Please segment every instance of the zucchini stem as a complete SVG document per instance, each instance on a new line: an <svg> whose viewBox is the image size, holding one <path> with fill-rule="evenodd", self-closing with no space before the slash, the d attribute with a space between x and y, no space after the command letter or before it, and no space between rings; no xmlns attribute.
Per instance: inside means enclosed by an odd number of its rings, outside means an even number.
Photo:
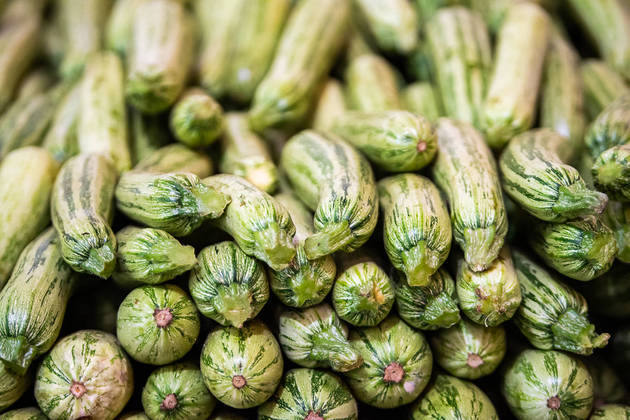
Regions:
<svg viewBox="0 0 630 420"><path fill-rule="evenodd" d="M448 328L460 321L460 313L457 305L448 293L441 293L432 299L426 306L424 314L425 322L433 326L440 328Z"/></svg>
<svg viewBox="0 0 630 420"><path fill-rule="evenodd" d="M10 367L14 371L19 374L24 375L34 360L39 355L37 349L28 342L26 337L22 336L18 336L16 337L0 337L0 359Z"/></svg>
<svg viewBox="0 0 630 420"><path fill-rule="evenodd" d="M552 326L551 330L553 334L554 344L554 348L577 353L583 355L589 355L593 353L593 349L604 347L608 342L610 335L606 333L600 334L595 333L594 329L594 325L589 323L585 316L570 308L564 312Z"/></svg>
<svg viewBox="0 0 630 420"><path fill-rule="evenodd" d="M167 395L166 396L163 400L160 405L160 410L165 411L171 411L178 407L178 402L177 398L175 394L172 393Z"/></svg>
<svg viewBox="0 0 630 420"><path fill-rule="evenodd" d="M335 371L346 372L354 369L358 367L363 363L363 359L359 353L352 347L340 332L329 330L321 330L312 336L312 346L311 355L314 360L328 362Z"/></svg>
<svg viewBox="0 0 630 420"><path fill-rule="evenodd" d="M309 260L316 259L333 253L338 250L341 250L353 240L353 234L347 220L341 222L329 224L322 230L312 235L305 240L304 247Z"/></svg>
<svg viewBox="0 0 630 420"><path fill-rule="evenodd" d="M565 186L561 186L558 191L558 196L556 202L553 207L554 212L561 214L569 218L573 218L591 215L601 214L605 208L608 202L608 198L606 194L596 191L584 188L575 184L569 187Z"/></svg>

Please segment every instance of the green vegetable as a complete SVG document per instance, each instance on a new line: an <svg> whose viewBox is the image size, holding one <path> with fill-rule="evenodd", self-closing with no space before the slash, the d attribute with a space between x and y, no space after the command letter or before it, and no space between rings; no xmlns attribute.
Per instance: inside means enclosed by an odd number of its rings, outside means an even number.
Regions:
<svg viewBox="0 0 630 420"><path fill-rule="evenodd" d="M44 92L53 86L55 79L54 75L47 69L43 67L39 68L32 70L21 79L15 95L16 100L36 95Z"/></svg>
<svg viewBox="0 0 630 420"><path fill-rule="evenodd" d="M384 58L372 53L366 53L355 58L349 63L345 73L346 89L346 95L348 100L349 108L360 111L373 113L391 110L396 110L402 108L397 85L397 76L394 69Z"/></svg>
<svg viewBox="0 0 630 420"><path fill-rule="evenodd" d="M114 51L123 58L127 54L131 41L133 24L136 11L140 5L147 0L116 0L113 5L111 12L105 26L105 46L109 49Z"/></svg>
<svg viewBox="0 0 630 420"><path fill-rule="evenodd" d="M615 146L603 152L595 161L593 165L592 172L595 186L600 190L606 193L612 199L623 201L630 201L630 143L617 146Z"/></svg>
<svg viewBox="0 0 630 420"><path fill-rule="evenodd" d="M608 404L600 407L594 410L590 418L590 420L604 419L609 420L613 420L626 418L630 418L630 406L626 405L616 404Z"/></svg>
<svg viewBox="0 0 630 420"><path fill-rule="evenodd" d="M584 362L591 375L593 384L593 407L598 408L605 404L618 403L624 401L627 395L628 390L620 379L621 372L618 372L602 359L594 356L585 359Z"/></svg>
<svg viewBox="0 0 630 420"><path fill-rule="evenodd" d="M169 173L176 172L186 172L191 173L201 178L211 175L213 171L213 167L211 159L204 153L193 150L181 144L170 144L155 150L139 161L134 168L134 171L143 172Z"/></svg>
<svg viewBox="0 0 630 420"><path fill-rule="evenodd" d="M38 408L32 407L27 408L23 408L13 410L0 414L0 420L47 420L48 418Z"/></svg>
<svg viewBox="0 0 630 420"><path fill-rule="evenodd" d="M442 107L439 101L435 90L431 84L427 82L416 82L409 85L402 90L400 94L403 107L406 110L423 116L430 121L434 121L443 115Z"/></svg>
<svg viewBox="0 0 630 420"><path fill-rule="evenodd" d="M19 400L33 382L31 373L29 373L22 375L12 372L4 363L0 363L0 410L4 410L12 406L15 402ZM0 414L0 420L12 417L7 417L8 413Z"/></svg>
<svg viewBox="0 0 630 420"><path fill-rule="evenodd" d="M360 26L369 37L381 50L394 53L407 54L411 52L417 44L419 31L416 11L409 0L388 0L384 2L380 0L354 0L354 17L360 22Z"/></svg>
<svg viewBox="0 0 630 420"><path fill-rule="evenodd" d="M591 124L588 129L584 140L591 155L594 159L598 158L602 153L614 146L618 146L626 144L630 142L630 94L626 94L619 97L608 104Z"/></svg>
<svg viewBox="0 0 630 420"><path fill-rule="evenodd" d="M611 318L625 319L630 317L630 267L625 264L614 264L610 271L600 277L588 282L579 285L579 290L587 299L591 312Z"/></svg>
<svg viewBox="0 0 630 420"><path fill-rule="evenodd" d="M81 107L81 84L77 83L65 95L59 103L42 142L42 147L48 150L57 161L62 163L79 152L78 147L78 124Z"/></svg>
<svg viewBox="0 0 630 420"><path fill-rule="evenodd" d="M181 96L174 105L170 115L170 127L176 139L190 147L195 148L207 147L216 141L223 132L224 124L223 111L221 105L214 100L213 98L200 88L188 88Z"/></svg>
<svg viewBox="0 0 630 420"><path fill-rule="evenodd" d="M617 73L604 62L596 59L587 59L582 61L580 69L582 80L584 95L584 103L587 114L590 120L594 120L602 110L619 96L630 93L630 89L624 80L622 76Z"/></svg>
<svg viewBox="0 0 630 420"><path fill-rule="evenodd" d="M326 82L321 90L316 104L314 108L311 126L317 130L324 131L331 128L335 119L347 110L344 89L341 83L335 79L330 78Z"/></svg>
<svg viewBox="0 0 630 420"><path fill-rule="evenodd" d="M162 148L170 147L175 149L176 145L165 146L171 142L171 135L166 119L159 115L145 115L133 108L129 109L130 115L131 148L133 161L136 165L155 153ZM185 145L177 144L182 150L189 150ZM190 150L191 155L196 153ZM202 176L207 176L211 173L209 173ZM199 152L200 157L203 154Z"/></svg>
<svg viewBox="0 0 630 420"><path fill-rule="evenodd" d="M602 220L613 232L617 245L618 250L617 255L618 260L625 263L630 263L630 206L610 200L602 216Z"/></svg>
<svg viewBox="0 0 630 420"><path fill-rule="evenodd" d="M420 39L417 47L407 58L406 64L405 68L411 79L414 80L426 82L433 81L433 73L434 73L432 60L429 53L428 43L424 37ZM435 0L419 0L422 1L429 1L433 2Z"/></svg>

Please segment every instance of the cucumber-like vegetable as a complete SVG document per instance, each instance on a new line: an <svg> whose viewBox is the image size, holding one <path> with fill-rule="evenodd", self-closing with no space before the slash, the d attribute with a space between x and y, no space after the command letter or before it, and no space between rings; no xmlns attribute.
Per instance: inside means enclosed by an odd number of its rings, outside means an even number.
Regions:
<svg viewBox="0 0 630 420"><path fill-rule="evenodd" d="M569 140L554 131L544 128L529 131L514 138L502 153L499 164L503 176L502 181L505 192L525 211L544 221L561 222L578 217L599 214L604 210L608 200L605 194L589 189L577 170L566 163L572 152Z"/></svg>
<svg viewBox="0 0 630 420"><path fill-rule="evenodd" d="M380 408L394 408L411 402L419 396L426 386L431 376L433 357L428 343L422 334L414 330L396 316L391 316L377 326L365 329L353 330L350 337L351 344L362 356L364 363L358 368L351 371L346 374L349 385L357 399L367 404Z"/></svg>
<svg viewBox="0 0 630 420"><path fill-rule="evenodd" d="M220 172L241 176L259 189L268 193L273 193L278 185L278 170L272 158L268 147L265 141L250 129L246 115L241 113L228 113L225 118L225 130L222 140L222 153L219 165Z"/></svg>
<svg viewBox="0 0 630 420"><path fill-rule="evenodd" d="M548 420L565 418L586 419L591 410L593 398L592 379L584 364L578 359L557 351L524 350L508 368L505 374L502 390L511 411L519 419L541 419Z"/></svg>
<svg viewBox="0 0 630 420"><path fill-rule="evenodd" d="M510 7L499 31L495 62L482 113L481 124L486 134L486 140L491 147L500 148L507 144L513 136L529 129L534 121L536 101L545 57L550 35L550 19L544 10L537 5L529 2L518 2Z"/></svg>
<svg viewBox="0 0 630 420"><path fill-rule="evenodd" d="M617 419L630 418L630 406L626 405L618 404L608 404L600 407L594 410L589 420L613 420Z"/></svg>
<svg viewBox="0 0 630 420"><path fill-rule="evenodd" d="M134 171L145 172L167 173L176 172L186 172L191 173L201 178L205 178L213 173L213 167L211 159L204 153L193 150L181 144L170 144L155 150L139 161L134 168Z"/></svg>
<svg viewBox="0 0 630 420"><path fill-rule="evenodd" d="M202 314L225 326L233 326L239 328L247 321L256 317L269 299L269 287L264 269L260 262L244 253L234 242L226 241L205 248L198 254L198 263L190 274L189 287L192 296Z"/></svg>
<svg viewBox="0 0 630 420"><path fill-rule="evenodd" d="M350 15L350 0L308 0L300 2L292 9L282 33L272 62L268 71L256 89L249 115L250 124L254 130L261 132L268 128L278 126L290 126L298 123L305 118L315 98L317 87L332 66L335 58L343 44Z"/></svg>
<svg viewBox="0 0 630 420"><path fill-rule="evenodd" d="M296 255L286 268L277 271L269 269L269 277L271 289L283 304L292 307L303 307L310 306L320 303L328 294L332 288L335 280L336 268L334 259L329 255L312 260L308 260L304 248L304 240L314 233L313 220L312 215L301 201L293 193L282 193L275 196L278 202L286 208L296 228L296 232L292 240L296 243Z"/></svg>
<svg viewBox="0 0 630 420"><path fill-rule="evenodd" d="M445 261L450 251L452 234L448 211L437 189L429 179L415 174L401 174L382 179L378 184L378 193L384 222L383 227L384 247L393 266L405 273L409 286L427 286L431 281L431 277Z"/></svg>
<svg viewBox="0 0 630 420"><path fill-rule="evenodd" d="M618 403L625 401L628 390L620 378L621 372L616 371L604 359L593 356L585 359L584 362L591 375L593 384L593 407L597 408L605 404Z"/></svg>
<svg viewBox="0 0 630 420"><path fill-rule="evenodd" d="M486 269L497 257L503 245L508 226L495 160L480 133L469 124L450 119L442 118L437 123L438 146L439 152L433 167L433 177L435 182L446 194L450 207L452 227L455 240L464 252L466 261L472 270L479 271Z"/></svg>
<svg viewBox="0 0 630 420"><path fill-rule="evenodd" d="M362 28L369 38L374 41L378 48L387 52L396 53L405 55L411 52L417 44L419 31L416 11L409 0L389 0L385 2L378 0L354 0L354 13Z"/></svg>
<svg viewBox="0 0 630 420"><path fill-rule="evenodd" d="M626 202L630 201L630 142L619 146L614 146L604 152L594 161L592 171L593 180L596 187L601 191L607 194L610 198Z"/></svg>
<svg viewBox="0 0 630 420"><path fill-rule="evenodd" d="M594 120L602 110L619 96L630 93L630 87L627 85L622 76L617 73L604 62L600 60L592 59L587 59L582 61L580 68L583 86L585 109L590 120Z"/></svg>
<svg viewBox="0 0 630 420"><path fill-rule="evenodd" d="M397 83L397 76L394 69L384 58L372 53L368 53L355 58L349 63L345 73L346 89L346 94L350 109L366 112L377 112L400 109L401 105Z"/></svg>
<svg viewBox="0 0 630 420"><path fill-rule="evenodd" d="M130 111L131 150L133 163L136 165L158 150L164 147L171 142L171 138L166 119L158 115L146 115L131 107ZM187 149L184 145L178 144L183 150ZM173 148L176 145L168 145ZM201 176L207 176L211 173L209 173ZM196 172L191 171L199 176Z"/></svg>
<svg viewBox="0 0 630 420"><path fill-rule="evenodd" d="M612 318L625 319L630 317L630 267L625 264L615 264L609 271L600 277L588 282L579 285L579 291L586 297L592 312L601 315Z"/></svg>
<svg viewBox="0 0 630 420"><path fill-rule="evenodd" d="M54 85L55 79L54 74L44 67L40 67L33 70L24 76L20 82L15 95L16 100L36 95L44 92Z"/></svg>
<svg viewBox="0 0 630 420"><path fill-rule="evenodd" d="M595 159L608 149L612 147L630 143L630 94L626 94L619 97L608 104L591 124L588 129L584 140L591 156Z"/></svg>
<svg viewBox="0 0 630 420"><path fill-rule="evenodd" d="M429 82L418 82L407 85L400 93L402 105L406 110L422 116L430 121L434 121L444 114L442 110L441 102L438 101L438 98L434 88Z"/></svg>
<svg viewBox="0 0 630 420"><path fill-rule="evenodd" d="M20 399L33 382L32 375L28 373L23 375L11 371L4 363L0 363L0 410L4 410L12 406L16 401ZM8 413L0 414L0 420L4 419Z"/></svg>
<svg viewBox="0 0 630 420"><path fill-rule="evenodd" d="M59 235L61 250L64 259L74 270L108 278L115 268L116 238L110 227L110 223L113 216L113 199L116 182L116 171L108 158L94 154L82 154L68 160L62 167L55 181L51 199L51 214L53 224Z"/></svg>
<svg viewBox="0 0 630 420"><path fill-rule="evenodd" d="M79 152L78 139L78 124L81 107L81 84L77 83L61 100L57 107L47 132L42 141L42 147L48 150L57 161L62 163Z"/></svg>
<svg viewBox="0 0 630 420"><path fill-rule="evenodd" d="M492 59L490 39L486 25L479 14L461 6L440 9L429 21L426 27L426 34L437 84L446 116L466 122L479 127L483 102L490 71Z"/></svg>
<svg viewBox="0 0 630 420"><path fill-rule="evenodd" d="M194 27L192 18L182 3L175 0L148 0L139 5L134 16L132 31L132 38L127 57L127 76L125 85L127 101L143 113L154 114L161 112L173 104L183 89L192 63L194 46Z"/></svg>
<svg viewBox="0 0 630 420"><path fill-rule="evenodd" d="M49 418L43 414L39 408L33 407L27 407L29 408L24 408L8 411L0 415L0 420L46 420Z"/></svg>
<svg viewBox="0 0 630 420"><path fill-rule="evenodd" d="M128 358L113 335L95 330L81 330L67 336L55 344L52 350L45 358L39 368L35 385L35 397L41 409L49 418L66 419L76 419L86 416L90 416L95 419L112 420L121 412L133 393L133 370Z"/></svg>
<svg viewBox="0 0 630 420"><path fill-rule="evenodd" d="M43 149L36 147L26 147L12 152L7 155L0 166L0 201L5 205L0 224L0 290L6 283L21 252L50 222L50 197L57 172L58 166L49 153Z"/></svg>
<svg viewBox="0 0 630 420"><path fill-rule="evenodd" d="M345 51L343 54L343 65L347 66L349 62L361 55L366 54L374 53L374 46L369 44L370 42L358 26L358 22L352 19L349 32L346 43Z"/></svg>
<svg viewBox="0 0 630 420"><path fill-rule="evenodd" d="M222 133L224 128L224 123L223 110L220 104L216 102L213 98L200 88L193 87L185 91L173 106L170 115L170 127L176 139L190 147L195 148L207 147L216 141Z"/></svg>
<svg viewBox="0 0 630 420"><path fill-rule="evenodd" d="M313 112L311 127L317 130L324 131L331 128L335 119L347 110L344 89L341 83L335 79L331 78L323 85Z"/></svg>
<svg viewBox="0 0 630 420"><path fill-rule="evenodd" d="M587 303L583 296L565 284L553 278L544 268L540 267L519 251L514 251L514 261L522 293L522 303L514 317L515 322L518 327L534 347L541 349L556 349L586 355L592 354L594 349L604 347L607 343L610 335L606 333L596 334L594 325L588 322Z"/></svg>
<svg viewBox="0 0 630 420"><path fill-rule="evenodd" d="M230 327L219 327L210 332L202 350L201 359L201 369L205 384L215 397L224 404L236 408L251 408L262 404L273 394L281 380L283 369L283 359L280 347L270 330L261 321L255 320L245 324L241 329Z"/></svg>
<svg viewBox="0 0 630 420"><path fill-rule="evenodd" d="M286 358L303 367L329 367L336 371L346 372L358 367L363 363L363 359L359 352L351 346L348 340L348 330L328 304L324 303L312 307L303 309L286 309L280 314L279 323L279 340Z"/></svg>
<svg viewBox="0 0 630 420"><path fill-rule="evenodd" d="M374 231L378 218L378 207L376 187L372 170L367 160L348 144L334 137L309 130L306 130L292 137L282 150L281 165L288 177L298 197L314 212L314 225L317 232L306 239L304 245L307 258L314 259L327 255L339 250L350 252L362 246Z"/></svg>
<svg viewBox="0 0 630 420"><path fill-rule="evenodd" d="M142 405L149 418L154 420L175 419L206 420L215 408L216 400L204 384L202 374L199 368L191 363L180 363L159 368L151 373L142 391Z"/></svg>
<svg viewBox="0 0 630 420"><path fill-rule="evenodd" d="M105 46L109 49L114 51L123 58L127 54L131 41L133 24L136 11L140 4L147 0L116 0L113 5L109 16L106 21L104 38L105 40Z"/></svg>
<svg viewBox="0 0 630 420"><path fill-rule="evenodd" d="M332 132L338 135L354 146L378 167L390 172L414 172L428 165L433 159L437 151L437 141L435 131L430 122L422 116L401 110L391 110L393 111L371 112L352 111L343 113L335 119L331 128Z"/></svg>
<svg viewBox="0 0 630 420"><path fill-rule="evenodd" d="M238 176L226 174L222 174L203 179L204 183L219 192L229 197L232 200L221 217L213 221L214 225L231 235L245 254L258 258L275 270L283 269L293 258L296 252L292 240L295 231L295 227L286 209L271 196L257 188L246 180Z"/></svg>

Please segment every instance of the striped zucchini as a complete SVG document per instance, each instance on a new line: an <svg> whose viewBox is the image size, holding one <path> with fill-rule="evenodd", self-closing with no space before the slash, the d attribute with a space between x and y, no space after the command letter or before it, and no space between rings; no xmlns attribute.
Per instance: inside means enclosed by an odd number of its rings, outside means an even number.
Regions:
<svg viewBox="0 0 630 420"><path fill-rule="evenodd" d="M584 355L591 355L594 349L604 347L607 343L610 335L606 333L600 334L595 333L595 326L589 323L587 316L587 303L583 296L568 286L555 279L549 272L536 264L519 251L514 251L515 266L523 297L522 303L514 317L515 322L518 327L534 347L545 350L550 349L561 350Z"/></svg>
<svg viewBox="0 0 630 420"><path fill-rule="evenodd" d="M590 120L594 120L602 110L617 98L622 95L630 93L630 87L627 85L622 76L617 73L604 62L596 59L587 59L582 61L580 69L582 80L584 95L584 103L587 114Z"/></svg>
<svg viewBox="0 0 630 420"><path fill-rule="evenodd" d="M357 368L363 363L363 359L359 352L351 346L348 340L348 331L345 325L341 323L337 315L328 304L324 303L312 307L303 309L286 309L279 316L279 340L285 356L294 363L306 367L326 367L339 372L346 372Z"/></svg>
<svg viewBox="0 0 630 420"><path fill-rule="evenodd" d="M330 78L325 83L322 88L315 106L311 120L311 127L316 130L323 131L329 130L332 126L335 119L340 115L346 112L347 108L344 89L341 83L337 79Z"/></svg>
<svg viewBox="0 0 630 420"><path fill-rule="evenodd" d="M389 172L415 172L429 164L435 156L437 151L437 141L435 131L430 122L422 116L401 110L391 110L393 111L372 112L352 111L343 113L335 119L330 130L358 149L372 162L377 166Z"/></svg>
<svg viewBox="0 0 630 420"><path fill-rule="evenodd" d="M201 371L206 385L215 397L224 404L236 408L250 408L260 405L270 398L280 382L283 370L283 359L279 344L271 332L262 322L255 320L246 324L240 329L232 327L218 327L211 331L203 347L201 357Z"/></svg>
<svg viewBox="0 0 630 420"><path fill-rule="evenodd" d="M26 391L33 383L32 374L29 373L21 375L10 370L4 363L0 363L0 410L5 410L13 405L15 402L19 400ZM10 418L7 413L0 414L0 420L4 420L6 418Z"/></svg>
<svg viewBox="0 0 630 420"><path fill-rule="evenodd" d="M7 155L0 166L0 201L5 205L0 224L0 290L9 278L21 252L50 222L50 197L58 170L58 166L49 153L43 149L35 147L26 147L12 152Z"/></svg>
<svg viewBox="0 0 630 420"><path fill-rule="evenodd" d="M608 200L605 194L589 189L577 170L566 163L572 153L570 141L557 133L545 128L528 131L514 138L502 153L499 162L504 190L522 209L542 220L552 222L562 222L570 219L602 213Z"/></svg>
<svg viewBox="0 0 630 420"><path fill-rule="evenodd" d="M466 261L472 270L481 271L487 268L497 257L503 245L508 227L498 174L494 158L479 132L468 124L449 119L443 118L437 122L438 148L439 152L433 167L433 178L436 183L446 194L450 207L452 227L455 240L464 252Z"/></svg>
<svg viewBox="0 0 630 420"><path fill-rule="evenodd" d="M27 407L29 408L24 408L8 411L0 415L0 420L48 420L48 417L43 414L39 408L31 407Z"/></svg>
<svg viewBox="0 0 630 420"><path fill-rule="evenodd" d="M397 75L394 68L383 58L373 53L366 53L355 58L349 63L345 73L346 89L346 95L350 109L366 112L377 112L400 109L401 105L398 89Z"/></svg>
<svg viewBox="0 0 630 420"><path fill-rule="evenodd" d="M436 335L432 337L431 342L437 364L451 374L459 378L472 380L489 375L495 370L502 361L506 352L506 337L505 330L502 326L494 327L483 327L464 318L451 328L439 330Z"/></svg>
<svg viewBox="0 0 630 420"><path fill-rule="evenodd" d="M273 397L265 404L258 409L258 420L307 420L330 419L359 420L356 400L348 388L337 376L322 370L308 369L292 369L287 372Z"/></svg>
<svg viewBox="0 0 630 420"><path fill-rule="evenodd" d="M16 100L36 95L44 92L53 86L55 81L55 75L45 67L40 67L32 70L23 77L16 90L15 99Z"/></svg>
<svg viewBox="0 0 630 420"><path fill-rule="evenodd" d="M379 0L355 0L353 13L360 26L369 38L383 51L405 55L411 52L417 44L419 30L418 26L419 20L415 10L409 0L389 0L385 1Z"/></svg>
<svg viewBox="0 0 630 420"><path fill-rule="evenodd" d="M350 252L360 247L368 240L375 228L378 218L378 207L376 187L372 170L367 160L348 144L331 136L324 135L310 130L306 130L292 137L282 150L281 165L288 177L298 197L314 212L314 225L317 232L307 238L304 243L305 252L309 259L315 259L340 250Z"/></svg>
<svg viewBox="0 0 630 420"><path fill-rule="evenodd" d="M593 398L592 379L587 369L580 360L557 351L525 350L516 359L506 371L502 388L503 394L511 411L519 420L534 419L548 420L565 419L586 419L591 410Z"/></svg>
<svg viewBox="0 0 630 420"><path fill-rule="evenodd" d="M608 404L600 407L594 410L589 420L613 420L626 418L630 418L630 406L626 405L618 404Z"/></svg>
<svg viewBox="0 0 630 420"><path fill-rule="evenodd" d="M427 39L437 84L446 116L480 127L481 112L492 61L490 38L485 24L479 14L461 6L440 9L428 22L426 28Z"/></svg>
<svg viewBox="0 0 630 420"><path fill-rule="evenodd" d="M256 317L266 303L269 297L269 288L264 268L257 260L246 255L234 242L227 241L205 247L198 255L198 263L190 274L189 287L191 294L201 313L206 316L225 326L233 326L239 329L247 321Z"/></svg>
<svg viewBox="0 0 630 420"><path fill-rule="evenodd" d="M62 167L55 181L51 199L51 216L54 227L59 235L61 251L64 260L76 271L88 273L107 279L115 268L116 238L110 226L114 211L113 204L114 189L116 185L116 172L110 160L100 155L90 154L82 154L68 160Z"/></svg>
<svg viewBox="0 0 630 420"><path fill-rule="evenodd" d="M277 271L269 270L270 288L283 304L292 307L303 307L310 306L320 303L329 293L335 280L336 268L334 259L329 255L312 260L308 260L304 248L304 240L314 233L313 220L312 215L293 193L282 193L275 196L278 202L286 208L297 230L292 240L296 243L296 255L286 268Z"/></svg>
<svg viewBox="0 0 630 420"><path fill-rule="evenodd" d="M290 126L301 122L306 116L315 98L317 87L332 66L337 54L342 47L350 15L350 0L306 0L298 3L291 11L278 43L274 58L267 73L256 89L249 115L250 124L255 131L261 132L268 128L279 126Z"/></svg>
<svg viewBox="0 0 630 420"><path fill-rule="evenodd" d="M161 173L184 172L191 173L201 178L204 178L212 174L213 170L212 160L203 152L195 151L181 144L170 144L155 150L139 161L133 169L139 172L150 172Z"/></svg>
<svg viewBox="0 0 630 420"><path fill-rule="evenodd" d="M127 54L131 41L134 18L136 11L140 4L147 0L116 0L113 5L109 16L106 21L104 37L106 47L110 50L116 52L119 56L123 57Z"/></svg>
<svg viewBox="0 0 630 420"><path fill-rule="evenodd" d="M221 174L203 179L204 183L219 192L231 198L231 203L227 205L225 211L221 217L213 221L214 225L232 236L238 245L247 255L255 257L261 260L274 270L282 269L292 260L296 252L292 239L295 232L295 227L286 209L271 196L260 190L240 176Z"/></svg>
<svg viewBox="0 0 630 420"><path fill-rule="evenodd" d="M630 94L624 94L611 102L606 106L589 127L586 134L585 141L587 147L592 157L595 159L608 149L612 147L630 143Z"/></svg>
<svg viewBox="0 0 630 420"><path fill-rule="evenodd" d="M194 42L194 26L192 18L182 3L176 0L148 0L139 5L134 16L132 31L132 38L127 57L127 75L125 85L127 99L131 105L146 114L156 114L166 109L173 104L182 91L186 81L193 58Z"/></svg>
<svg viewBox="0 0 630 420"><path fill-rule="evenodd" d="M630 201L630 142L619 146L614 146L604 152L595 159L592 170L593 181L596 187L601 191L605 193L612 199L626 202Z"/></svg>
<svg viewBox="0 0 630 420"><path fill-rule="evenodd" d="M228 113L225 118L225 131L221 141L222 152L219 164L219 168L222 173L237 175L242 177L261 190L270 193L274 192L278 184L278 170L272 158L268 147L265 141L249 128L249 124L246 115L241 113Z"/></svg>
<svg viewBox="0 0 630 420"><path fill-rule="evenodd" d="M431 376L433 358L428 342L420 332L414 330L396 316L391 316L375 327L353 330L350 337L351 344L363 357L364 363L358 368L345 374L349 385L357 399L369 405L380 408L394 408L410 403L419 396L426 386Z"/></svg>
<svg viewBox="0 0 630 420"><path fill-rule="evenodd" d="M42 147L48 150L57 161L62 163L79 152L78 139L78 124L81 107L81 84L77 83L71 89L61 100L56 109L42 143Z"/></svg>
<svg viewBox="0 0 630 420"><path fill-rule="evenodd" d="M611 269L600 277L588 282L579 285L579 290L587 299L591 311L596 314L615 319L626 319L630 317L630 267L625 264L615 264Z"/></svg>
<svg viewBox="0 0 630 420"><path fill-rule="evenodd" d="M170 124L171 130L178 141L192 148L201 148L209 146L217 140L222 134L224 126L223 108L213 98L200 88L194 87L186 90L177 101L172 108L170 115Z"/></svg>
<svg viewBox="0 0 630 420"><path fill-rule="evenodd" d="M621 373L612 368L610 364L605 361L605 359L593 356L585 359L584 362L591 375L593 384L593 407L597 408L605 404L618 403L625 401L627 394L627 389L620 378Z"/></svg>
<svg viewBox="0 0 630 420"><path fill-rule="evenodd" d="M432 85L428 82L417 82L408 85L401 91L400 95L403 108L415 114L421 115L430 121L436 121L440 116L444 115L441 104Z"/></svg>
<svg viewBox="0 0 630 420"><path fill-rule="evenodd" d="M39 368L35 385L35 397L40 408L49 418L62 419L78 419L85 416L89 416L95 419L112 420L121 412L133 393L133 370L128 358L113 335L94 330L80 330L58 341L50 353L46 356Z"/></svg>
<svg viewBox="0 0 630 420"><path fill-rule="evenodd" d="M171 142L171 135L166 119L158 115L145 115L133 108L129 110L130 116L129 120L130 127L131 151L133 164L136 165L158 150L164 147ZM183 149L186 146L180 145Z"/></svg>
<svg viewBox="0 0 630 420"><path fill-rule="evenodd" d="M543 66L550 35L550 19L542 8L530 2L518 2L510 7L499 31L495 62L482 113L481 124L486 134L486 140L492 148L501 148L507 144L512 137L530 128L535 118L535 108Z"/></svg>
<svg viewBox="0 0 630 420"><path fill-rule="evenodd" d="M176 419L197 420L206 420L215 408L216 400L204 384L202 374L198 366L191 363L180 363L159 368L151 373L142 391L142 405L149 418L156 420Z"/></svg>

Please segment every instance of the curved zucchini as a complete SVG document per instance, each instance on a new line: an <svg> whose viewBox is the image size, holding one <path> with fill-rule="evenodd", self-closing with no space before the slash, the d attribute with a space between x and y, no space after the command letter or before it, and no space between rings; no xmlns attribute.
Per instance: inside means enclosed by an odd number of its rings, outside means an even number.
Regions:
<svg viewBox="0 0 630 420"><path fill-rule="evenodd" d="M444 114L442 110L441 104L438 100L435 90L429 82L418 82L407 85L401 92L400 95L403 108L415 114L421 115L430 121L434 121Z"/></svg>
<svg viewBox="0 0 630 420"><path fill-rule="evenodd" d="M411 52L417 44L419 30L418 26L419 20L415 10L409 0L355 0L353 12L361 27L380 49L387 52L405 55Z"/></svg>
<svg viewBox="0 0 630 420"><path fill-rule="evenodd" d="M584 94L584 103L587 114L590 120L594 120L601 111L619 96L630 93L630 87L627 85L622 76L617 73L604 62L596 59L587 59L582 61L580 69Z"/></svg>
<svg viewBox="0 0 630 420"><path fill-rule="evenodd" d="M33 381L32 375L28 373L22 375L11 371L4 363L0 363L0 410L5 410L10 407L23 396L26 391L31 385ZM10 412L6 412L0 415L0 420L5 420L14 418L19 419L17 415L13 417L8 416ZM34 420L27 417L25 420ZM35 420L42 420L41 418L35 418ZM44 417L43 420L44 420L48 419Z"/></svg>
<svg viewBox="0 0 630 420"><path fill-rule="evenodd" d="M316 130L323 131L327 130L331 128L335 119L340 115L347 111L347 107L344 89L341 83L335 79L331 78L323 85L313 112L311 127Z"/></svg>
<svg viewBox="0 0 630 420"><path fill-rule="evenodd" d="M620 96L606 106L588 128L584 141L593 158L595 159L608 149L612 147L630 143L630 94L626 94Z"/></svg>
<svg viewBox="0 0 630 420"><path fill-rule="evenodd" d="M161 173L184 172L191 173L201 178L204 178L212 174L213 170L212 160L203 152L195 151L181 144L170 144L155 150L139 161L133 169L139 172L150 172Z"/></svg>
<svg viewBox="0 0 630 420"><path fill-rule="evenodd" d="M57 161L62 163L79 152L78 139L78 124L81 107L81 84L77 83L63 98L58 105L47 132L42 141L42 147L48 150Z"/></svg>
<svg viewBox="0 0 630 420"><path fill-rule="evenodd" d="M398 90L397 76L394 69L384 58L372 53L367 53L354 58L349 64L345 72L346 90L346 95L348 100L349 108L354 110L366 112L378 112L390 110L396 110L401 108L401 103Z"/></svg>
<svg viewBox="0 0 630 420"><path fill-rule="evenodd" d="M153 153L171 142L171 134L166 119L158 115L146 115L133 108L129 108L130 118L131 144L132 157L134 165L143 160Z"/></svg>
<svg viewBox="0 0 630 420"><path fill-rule="evenodd" d="M603 215L602 220L613 232L617 245L618 250L617 255L617 259L624 263L630 263L630 205L612 201L609 202Z"/></svg>
<svg viewBox="0 0 630 420"><path fill-rule="evenodd" d="M194 87L184 91L173 107L170 114L170 127L176 139L181 142L192 148L199 148L208 147L220 137L224 128L224 121L223 110L220 104L204 91L200 88Z"/></svg>

